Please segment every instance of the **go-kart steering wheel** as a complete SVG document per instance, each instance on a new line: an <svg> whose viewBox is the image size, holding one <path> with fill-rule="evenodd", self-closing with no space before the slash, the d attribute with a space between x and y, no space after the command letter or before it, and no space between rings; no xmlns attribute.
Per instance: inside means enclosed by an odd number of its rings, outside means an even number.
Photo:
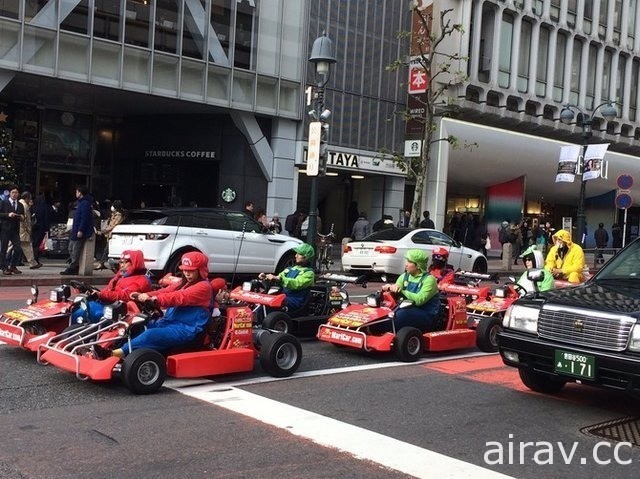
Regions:
<svg viewBox="0 0 640 479"><path fill-rule="evenodd" d="M70 279L69 284L80 292L82 293L91 292L99 293L100 292L99 288L96 287L90 284L85 283L81 281L75 280L71 280Z"/></svg>
<svg viewBox="0 0 640 479"><path fill-rule="evenodd" d="M511 286L515 289L519 296L523 296L529 292L524 287L517 283L510 283L510 287Z"/></svg>
<svg viewBox="0 0 640 479"><path fill-rule="evenodd" d="M143 301L138 301L137 296L133 297L134 301L140 306L140 311L148 314L153 317L160 317L164 314L162 310L159 306L157 302L150 299Z"/></svg>

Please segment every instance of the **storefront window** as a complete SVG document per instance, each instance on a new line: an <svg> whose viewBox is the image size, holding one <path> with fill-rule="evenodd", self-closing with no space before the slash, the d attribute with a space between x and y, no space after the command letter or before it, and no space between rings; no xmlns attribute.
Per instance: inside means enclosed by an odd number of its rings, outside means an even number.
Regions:
<svg viewBox="0 0 640 479"><path fill-rule="evenodd" d="M83 173L88 174L90 170L91 136L92 127L91 116L55 110L47 110L44 115L42 134L40 168L52 170L62 170L74 173Z"/></svg>

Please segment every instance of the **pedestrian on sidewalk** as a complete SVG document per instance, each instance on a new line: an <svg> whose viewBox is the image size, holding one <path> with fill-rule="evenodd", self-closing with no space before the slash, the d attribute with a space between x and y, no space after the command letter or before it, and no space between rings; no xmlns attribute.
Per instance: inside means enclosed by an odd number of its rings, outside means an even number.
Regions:
<svg viewBox="0 0 640 479"><path fill-rule="evenodd" d="M43 265L34 259L34 253L32 243L32 224L31 207L33 204L32 196L30 192L26 191L22 193L20 201L24 210L24 214L20 221L20 243L22 251L29 267L29 269L38 269ZM22 258L15 260L19 262Z"/></svg>
<svg viewBox="0 0 640 479"><path fill-rule="evenodd" d="M76 190L77 206L73 218L73 222L69 237L69 251L71 262L66 269L59 273L62 275L77 275L79 271L80 258L87 239L90 239L94 232L94 226L92 205L93 201L92 196L89 194L88 189L85 185L77 185Z"/></svg>
<svg viewBox="0 0 640 479"><path fill-rule="evenodd" d="M44 194L39 194L35 199L32 211L33 211L32 220L32 248L35 261L41 265L40 258L41 251L40 247L43 241L49 232L53 215L52 207L47 202Z"/></svg>
<svg viewBox="0 0 640 479"><path fill-rule="evenodd" d="M19 274L23 273L15 267L17 262L21 259L23 254L20 243L20 222L24 214L24 210L23 206L19 201L19 189L15 186L11 186L9 192L9 197L0 202L0 269L4 275ZM11 258L7 261L7 251L10 243L12 247L12 253Z"/></svg>

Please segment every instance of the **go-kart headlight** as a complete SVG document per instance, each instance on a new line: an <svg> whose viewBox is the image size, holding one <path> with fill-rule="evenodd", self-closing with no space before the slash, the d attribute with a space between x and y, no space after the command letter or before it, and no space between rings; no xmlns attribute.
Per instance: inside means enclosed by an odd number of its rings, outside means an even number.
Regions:
<svg viewBox="0 0 640 479"><path fill-rule="evenodd" d="M640 324L635 324L631 331L630 339L628 348L630 351L639 352L640 350Z"/></svg>
<svg viewBox="0 0 640 479"><path fill-rule="evenodd" d="M495 297L502 298L506 297L506 293L504 288L497 288L495 291Z"/></svg>
<svg viewBox="0 0 640 479"><path fill-rule="evenodd" d="M251 291L252 287L252 282L243 282L242 287L242 291L247 292Z"/></svg>
<svg viewBox="0 0 640 479"><path fill-rule="evenodd" d="M117 301L117 302L104 306L103 311L103 318L110 320L117 321L126 315L127 309L126 304L121 301Z"/></svg>
<svg viewBox="0 0 640 479"><path fill-rule="evenodd" d="M514 304L509 307L505 313L503 320L503 326L505 327L530 333L537 334L539 310L534 308Z"/></svg>
<svg viewBox="0 0 640 479"><path fill-rule="evenodd" d="M50 301L55 302L60 302L64 300L62 288L57 288L50 291L50 295L49 297Z"/></svg>
<svg viewBox="0 0 640 479"><path fill-rule="evenodd" d="M379 293L372 293L366 297L366 304L370 307L380 307L381 299L381 294Z"/></svg>

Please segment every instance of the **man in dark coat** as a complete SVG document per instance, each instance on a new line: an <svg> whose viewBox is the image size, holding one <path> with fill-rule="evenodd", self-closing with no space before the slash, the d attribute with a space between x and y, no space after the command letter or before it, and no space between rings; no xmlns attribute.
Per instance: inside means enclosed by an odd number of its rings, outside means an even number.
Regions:
<svg viewBox="0 0 640 479"><path fill-rule="evenodd" d="M24 216L24 207L19 201L19 191L17 187L11 187L9 197L0 202L0 268L3 275L21 274L21 271L17 269L16 265L22 258L23 253L20 243L19 228L20 230L20 222ZM7 263L7 253L9 242L12 246L12 250L11 259Z"/></svg>
<svg viewBox="0 0 640 479"><path fill-rule="evenodd" d="M92 206L93 200L86 186L80 184L76 189L77 207L74 214L72 228L69 237L69 250L71 262L67 268L59 274L63 275L74 275L78 274L80 257L86 240L90 239L94 232L94 223Z"/></svg>

